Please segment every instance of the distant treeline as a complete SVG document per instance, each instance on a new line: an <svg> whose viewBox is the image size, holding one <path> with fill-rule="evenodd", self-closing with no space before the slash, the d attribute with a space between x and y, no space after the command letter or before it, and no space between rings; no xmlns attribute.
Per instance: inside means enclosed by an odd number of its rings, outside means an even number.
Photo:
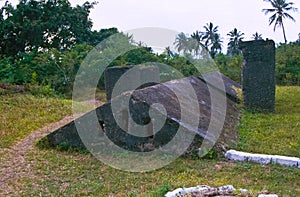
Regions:
<svg viewBox="0 0 300 197"><path fill-rule="evenodd" d="M28 86L33 94L39 94L51 96L58 95L66 97L71 97L73 84L75 77L82 62L90 51L99 43L109 37L119 32L116 28L102 29L98 31L92 30L92 22L89 18L89 14L95 3L89 3L87 2L80 6L72 7L70 3L66 0L37 1L33 0L27 1L23 0L15 7L7 3L1 9L2 13L0 17L0 83L7 83ZM109 63L109 66L124 65L136 65L143 64L147 62L158 62L172 66L185 76L196 75L200 74L191 61L183 53L171 51L167 48L163 53L159 54L155 53L150 47L144 46L140 43L135 43L130 35L120 34L119 39L115 40L115 43L108 43L105 49L96 49L102 54L113 54L117 52L115 45L116 43L120 46L129 48L134 45L138 46ZM277 84L282 85L300 85L300 42L296 41L288 44L280 44L276 49L276 74ZM210 53L213 57L220 71L239 83L241 79L241 70L243 59L240 54L222 54L219 49L210 48ZM101 78L97 88L104 89L103 78ZM163 78L167 75L172 75L172 73L163 73Z"/></svg>

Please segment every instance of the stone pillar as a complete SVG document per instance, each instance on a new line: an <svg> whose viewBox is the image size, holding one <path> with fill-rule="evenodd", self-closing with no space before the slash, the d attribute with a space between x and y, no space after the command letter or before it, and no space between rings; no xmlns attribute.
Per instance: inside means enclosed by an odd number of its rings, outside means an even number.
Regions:
<svg viewBox="0 0 300 197"><path fill-rule="evenodd" d="M265 112L274 112L275 108L275 45L274 41L270 40L259 40L257 41L251 41L243 42L239 45L244 57L243 69L242 74L242 84L243 96L244 104L245 108Z"/></svg>
<svg viewBox="0 0 300 197"><path fill-rule="evenodd" d="M105 88L107 101L110 101L112 98L112 93L115 86L117 82L123 74L124 75L127 71L129 72L133 72L128 76L131 76L126 78L126 87L133 87L140 84L139 89L145 87L154 85L160 82L159 69L158 67L154 66L135 66L137 67L131 66L113 66L115 67L110 67L106 69L104 74L105 82ZM152 81L149 83L143 83L143 81ZM139 68L137 69L133 69L134 68ZM131 68L132 70L130 71Z"/></svg>
<svg viewBox="0 0 300 197"><path fill-rule="evenodd" d="M133 66L116 66L114 67L110 67L105 70L104 75L105 86L106 96L107 101L110 101L112 96L112 92L114 87L116 83L122 75L128 71Z"/></svg>

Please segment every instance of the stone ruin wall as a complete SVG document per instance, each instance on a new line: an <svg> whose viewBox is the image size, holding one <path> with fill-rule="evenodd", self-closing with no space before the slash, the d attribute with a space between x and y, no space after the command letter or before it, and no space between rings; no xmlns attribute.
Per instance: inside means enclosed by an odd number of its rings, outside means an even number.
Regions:
<svg viewBox="0 0 300 197"><path fill-rule="evenodd" d="M246 109L250 109L258 111L269 112L275 112L275 45L274 41L270 40L259 40L257 41L251 41L243 42L239 45L244 57L243 69L242 74L242 85L243 97L244 105Z"/></svg>

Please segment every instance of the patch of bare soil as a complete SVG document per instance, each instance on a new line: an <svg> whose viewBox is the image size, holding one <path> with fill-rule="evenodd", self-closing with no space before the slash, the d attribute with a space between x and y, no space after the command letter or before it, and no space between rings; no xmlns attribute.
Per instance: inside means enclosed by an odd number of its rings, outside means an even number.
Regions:
<svg viewBox="0 0 300 197"><path fill-rule="evenodd" d="M34 148L34 143L39 139L54 131L75 119L83 114L76 114L71 116L68 116L57 122L48 125L31 133L29 136L20 141L15 145L11 147L0 150L0 160L1 158L0 167L0 196L5 196L18 193L18 179L23 178L34 178L34 173L31 168L35 161L26 161L25 157L26 153ZM86 101L86 103L96 107L99 106L103 103L99 101Z"/></svg>

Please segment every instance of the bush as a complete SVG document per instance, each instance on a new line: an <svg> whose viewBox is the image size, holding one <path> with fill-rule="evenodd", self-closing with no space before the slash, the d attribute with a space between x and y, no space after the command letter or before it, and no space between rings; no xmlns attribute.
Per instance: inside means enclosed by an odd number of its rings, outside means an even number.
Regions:
<svg viewBox="0 0 300 197"><path fill-rule="evenodd" d="M39 51L35 51L20 53L13 57L8 57L0 56L0 78L2 83L6 83L29 86L32 94L45 96L62 95L65 97L71 97L72 93L73 85L77 72L83 60L93 47L85 44L77 44L71 50L59 51L56 49L50 49ZM131 65L144 64L147 62L156 62L170 65L179 72L170 72L170 70L161 70L161 77L162 81L167 81L171 79L194 75L197 76L201 74L189 59L188 57L183 57L177 54L173 54L169 57L164 54L158 55L153 53L151 49L147 47L137 48L132 47L133 50L126 53L112 61L109 66L122 65ZM282 44L276 48L276 83L279 85L300 85L300 43L296 43ZM217 54L214 60L216 64L221 72L235 81L241 84L241 77L243 57L238 55L232 57L222 54ZM93 70L91 72L95 73L99 67L98 63L103 64L107 61L107 56L117 53L115 45L117 43L125 48L132 46L129 42L130 38L123 35L117 42L108 43L113 45L102 51L103 57L97 57L96 62L91 62ZM104 89L103 75L99 81L98 88ZM204 70L207 63L199 62L202 65ZM92 73L86 73L87 77Z"/></svg>
<svg viewBox="0 0 300 197"><path fill-rule="evenodd" d="M15 57L2 57L0 60L0 77L2 82L23 85L29 85L31 93L37 95L51 96L55 94L59 95L63 95L66 97L71 97L72 93L73 85L74 80L81 63L87 54L92 48L90 45L80 44L68 51L61 52L56 49L41 51L34 51L27 53L21 53Z"/></svg>
<svg viewBox="0 0 300 197"><path fill-rule="evenodd" d="M276 83L279 85L300 85L300 44L298 43L292 43L288 44L282 44L276 48Z"/></svg>
<svg viewBox="0 0 300 197"><path fill-rule="evenodd" d="M222 54L218 54L215 58L215 61L221 73L222 73L230 78L235 81L239 83L241 83L241 75L242 71L243 57L240 55L235 55L231 57L231 56L226 55Z"/></svg>

